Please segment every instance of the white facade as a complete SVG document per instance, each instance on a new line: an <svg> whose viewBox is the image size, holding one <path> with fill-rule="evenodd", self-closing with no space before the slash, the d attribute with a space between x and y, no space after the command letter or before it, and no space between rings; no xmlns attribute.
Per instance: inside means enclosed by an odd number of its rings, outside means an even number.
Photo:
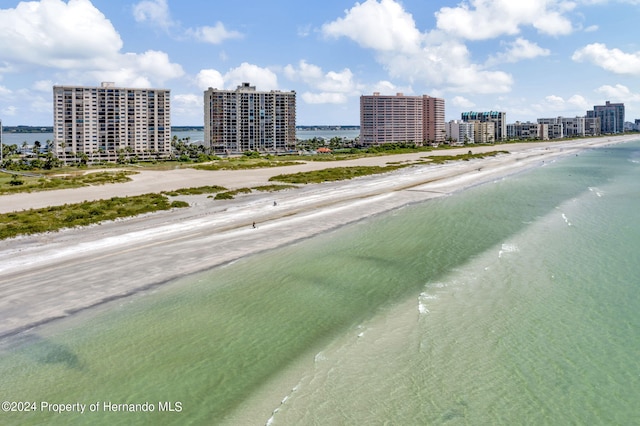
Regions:
<svg viewBox="0 0 640 426"><path fill-rule="evenodd" d="M450 120L446 125L446 137L451 143L456 144L475 144L474 123L470 122L466 122L459 120Z"/></svg>
<svg viewBox="0 0 640 426"><path fill-rule="evenodd" d="M102 83L101 87L53 86L54 136L54 151L59 158L75 161L77 154L85 154L90 162L101 160L108 161L115 161L123 157L135 156L140 159L165 158L171 154L170 91L165 89L140 89L116 87L113 83Z"/></svg>

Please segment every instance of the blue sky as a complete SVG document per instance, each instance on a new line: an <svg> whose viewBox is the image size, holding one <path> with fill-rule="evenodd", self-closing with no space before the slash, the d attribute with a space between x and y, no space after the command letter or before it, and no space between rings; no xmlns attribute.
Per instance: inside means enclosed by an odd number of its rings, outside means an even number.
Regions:
<svg viewBox="0 0 640 426"><path fill-rule="evenodd" d="M534 120L540 117L585 115L585 111L608 100L626 104L626 122L640 117L640 39L636 30L640 17L640 0L472 0L460 1L390 0L330 0L301 2L289 0L245 0L237 3L218 0L59 0L19 1L0 0L0 117L5 125L52 125L52 88L53 84L98 86L102 81L114 81L118 86L168 88L172 94L172 125L203 125L203 91L210 87L232 89L246 80L261 90L297 91L297 124L359 124L359 96L377 91L384 94L429 95L446 99L446 119L459 119L461 111L505 110L508 122Z"/></svg>

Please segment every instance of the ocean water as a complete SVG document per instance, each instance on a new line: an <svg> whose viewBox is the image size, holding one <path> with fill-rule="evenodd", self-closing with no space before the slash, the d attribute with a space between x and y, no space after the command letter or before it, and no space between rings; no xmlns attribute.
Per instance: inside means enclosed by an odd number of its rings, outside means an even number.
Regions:
<svg viewBox="0 0 640 426"><path fill-rule="evenodd" d="M640 425L640 228L636 219L640 206L640 141L587 151L521 174L421 204L407 206L280 249L248 257L224 267L189 276L147 292L84 312L0 342L0 386L3 401L35 402L36 412L0 412L1 424L133 424L342 425L379 424L424 425L546 424ZM86 413L43 411L43 404L86 404ZM108 409L114 404L140 404L128 411Z"/></svg>

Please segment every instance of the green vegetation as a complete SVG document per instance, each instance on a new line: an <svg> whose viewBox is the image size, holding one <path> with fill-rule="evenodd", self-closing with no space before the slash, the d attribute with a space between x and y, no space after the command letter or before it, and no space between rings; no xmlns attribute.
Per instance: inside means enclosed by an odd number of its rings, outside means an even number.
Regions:
<svg viewBox="0 0 640 426"><path fill-rule="evenodd" d="M252 188L242 188L230 191L222 192L219 193L213 198L217 200L225 200L234 199L236 195L245 193L250 193L254 190L264 192L273 192L288 189L294 188L298 187L294 185L278 184L268 185L260 186Z"/></svg>
<svg viewBox="0 0 640 426"><path fill-rule="evenodd" d="M0 214L0 239L10 238L24 234L32 234L55 231L65 228L84 226L110 220L174 208L187 207L188 203L180 201L170 201L166 196L159 194L147 194L133 197L114 197L110 199L37 209L33 209L19 212Z"/></svg>
<svg viewBox="0 0 640 426"><path fill-rule="evenodd" d="M253 191L249 188L240 188L235 190L217 193L214 199L219 200L233 199L237 194L247 193L251 193Z"/></svg>
<svg viewBox="0 0 640 426"><path fill-rule="evenodd" d="M417 164L432 163L436 163L440 164L449 161L457 161L461 160L466 161L491 156L495 156L502 153L508 153L508 151L495 151L479 154L473 154L470 150L468 153L454 156L428 156L414 163L401 164L397 162L391 163L384 167L376 166L339 167L307 172L303 172L292 174L283 174L272 177L268 180L298 184L317 183L331 181L345 180L368 175L386 173L404 167Z"/></svg>
<svg viewBox="0 0 640 426"><path fill-rule="evenodd" d="M386 166L338 167L315 171L274 176L269 180L287 183L261 186L253 188L242 188L230 191L220 186L205 186L168 191L161 194L149 194L133 197L114 197L110 199L10 213L0 214L0 240L23 234L32 234L57 230L70 227L84 226L118 218L135 216L144 213L190 206L184 201L170 201L166 196L216 194L210 197L218 200L233 199L236 195L256 191L277 191L297 187L293 184L316 183L330 181L346 180L362 176L385 173L419 163L441 163L449 161L465 161L508 153L508 151L494 151L478 154L469 153L453 156L432 156L424 157L417 162L404 164L390 163ZM0 173L0 194L21 191L31 191L68 188L109 183L124 182L130 180L129 175L137 173L130 171L90 173L77 176L52 177L27 176ZM264 160L246 156L236 162L242 164L262 164ZM268 160L269 163L280 164L281 162Z"/></svg>
<svg viewBox="0 0 640 426"><path fill-rule="evenodd" d="M471 150L466 154L462 154L454 156L444 156L446 155L431 156L423 157L429 160L433 163L437 163L439 164L444 163L448 161L460 161L458 160L468 161L472 159L479 159L487 157L496 156L500 154L508 154L508 151L494 151L483 153L477 154L473 154Z"/></svg>
<svg viewBox="0 0 640 426"><path fill-rule="evenodd" d="M161 193L169 196L188 195L197 195L217 193L222 191L226 191L228 189L223 187L214 185L215 186L204 186L200 187L184 188L173 191L165 191Z"/></svg>
<svg viewBox="0 0 640 426"><path fill-rule="evenodd" d="M104 172L88 173L80 175L54 176L56 175L47 176L29 175L22 176L15 174L0 173L0 194L6 194L20 192L28 192L61 189L76 188L85 186L127 182L131 180L128 176L138 173L131 171L118 171L116 172Z"/></svg>
<svg viewBox="0 0 640 426"><path fill-rule="evenodd" d="M267 185L255 187L251 188L254 190L262 192L272 192L289 189L297 188L297 186L295 185L281 184L274 184L270 185Z"/></svg>
<svg viewBox="0 0 640 426"><path fill-rule="evenodd" d="M385 167L377 166L366 166L344 167L339 167L320 170L307 172L302 172L291 174L283 174L271 177L268 181L276 181L297 184L317 183L331 181L346 180L368 175L384 173L395 170L405 166L394 165Z"/></svg>
<svg viewBox="0 0 640 426"><path fill-rule="evenodd" d="M198 165L194 166L195 169L212 171L219 170L237 170L263 168L279 167L303 164L301 161L290 161L277 159L254 157L243 156L241 157L216 161L209 164Z"/></svg>

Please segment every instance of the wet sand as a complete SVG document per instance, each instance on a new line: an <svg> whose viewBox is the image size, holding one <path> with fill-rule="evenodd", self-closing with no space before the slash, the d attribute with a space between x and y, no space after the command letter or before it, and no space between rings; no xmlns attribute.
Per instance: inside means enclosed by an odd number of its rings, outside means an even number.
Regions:
<svg viewBox="0 0 640 426"><path fill-rule="evenodd" d="M560 156L573 155L583 149L631 140L638 137L622 136L584 140L502 145L370 158L332 163L307 163L302 165L246 171L203 171L184 169L160 172L144 171L134 176L132 182L76 189L0 196L0 212L13 211L97 199L208 185L219 185L231 189L271 184L267 180L273 175L325 168L358 165L385 165L390 162L414 161L428 155L455 155L460 153L505 150L510 153L478 160L452 162L440 165L417 165L389 173L339 182L305 185L298 188L272 193L255 193L239 196L232 200L214 200L205 196L177 197L190 203L190 207L161 212L86 227L0 241L0 337L14 334L37 325L163 284L175 278L234 261L242 257L288 244L401 206L442 196L545 164Z"/></svg>

